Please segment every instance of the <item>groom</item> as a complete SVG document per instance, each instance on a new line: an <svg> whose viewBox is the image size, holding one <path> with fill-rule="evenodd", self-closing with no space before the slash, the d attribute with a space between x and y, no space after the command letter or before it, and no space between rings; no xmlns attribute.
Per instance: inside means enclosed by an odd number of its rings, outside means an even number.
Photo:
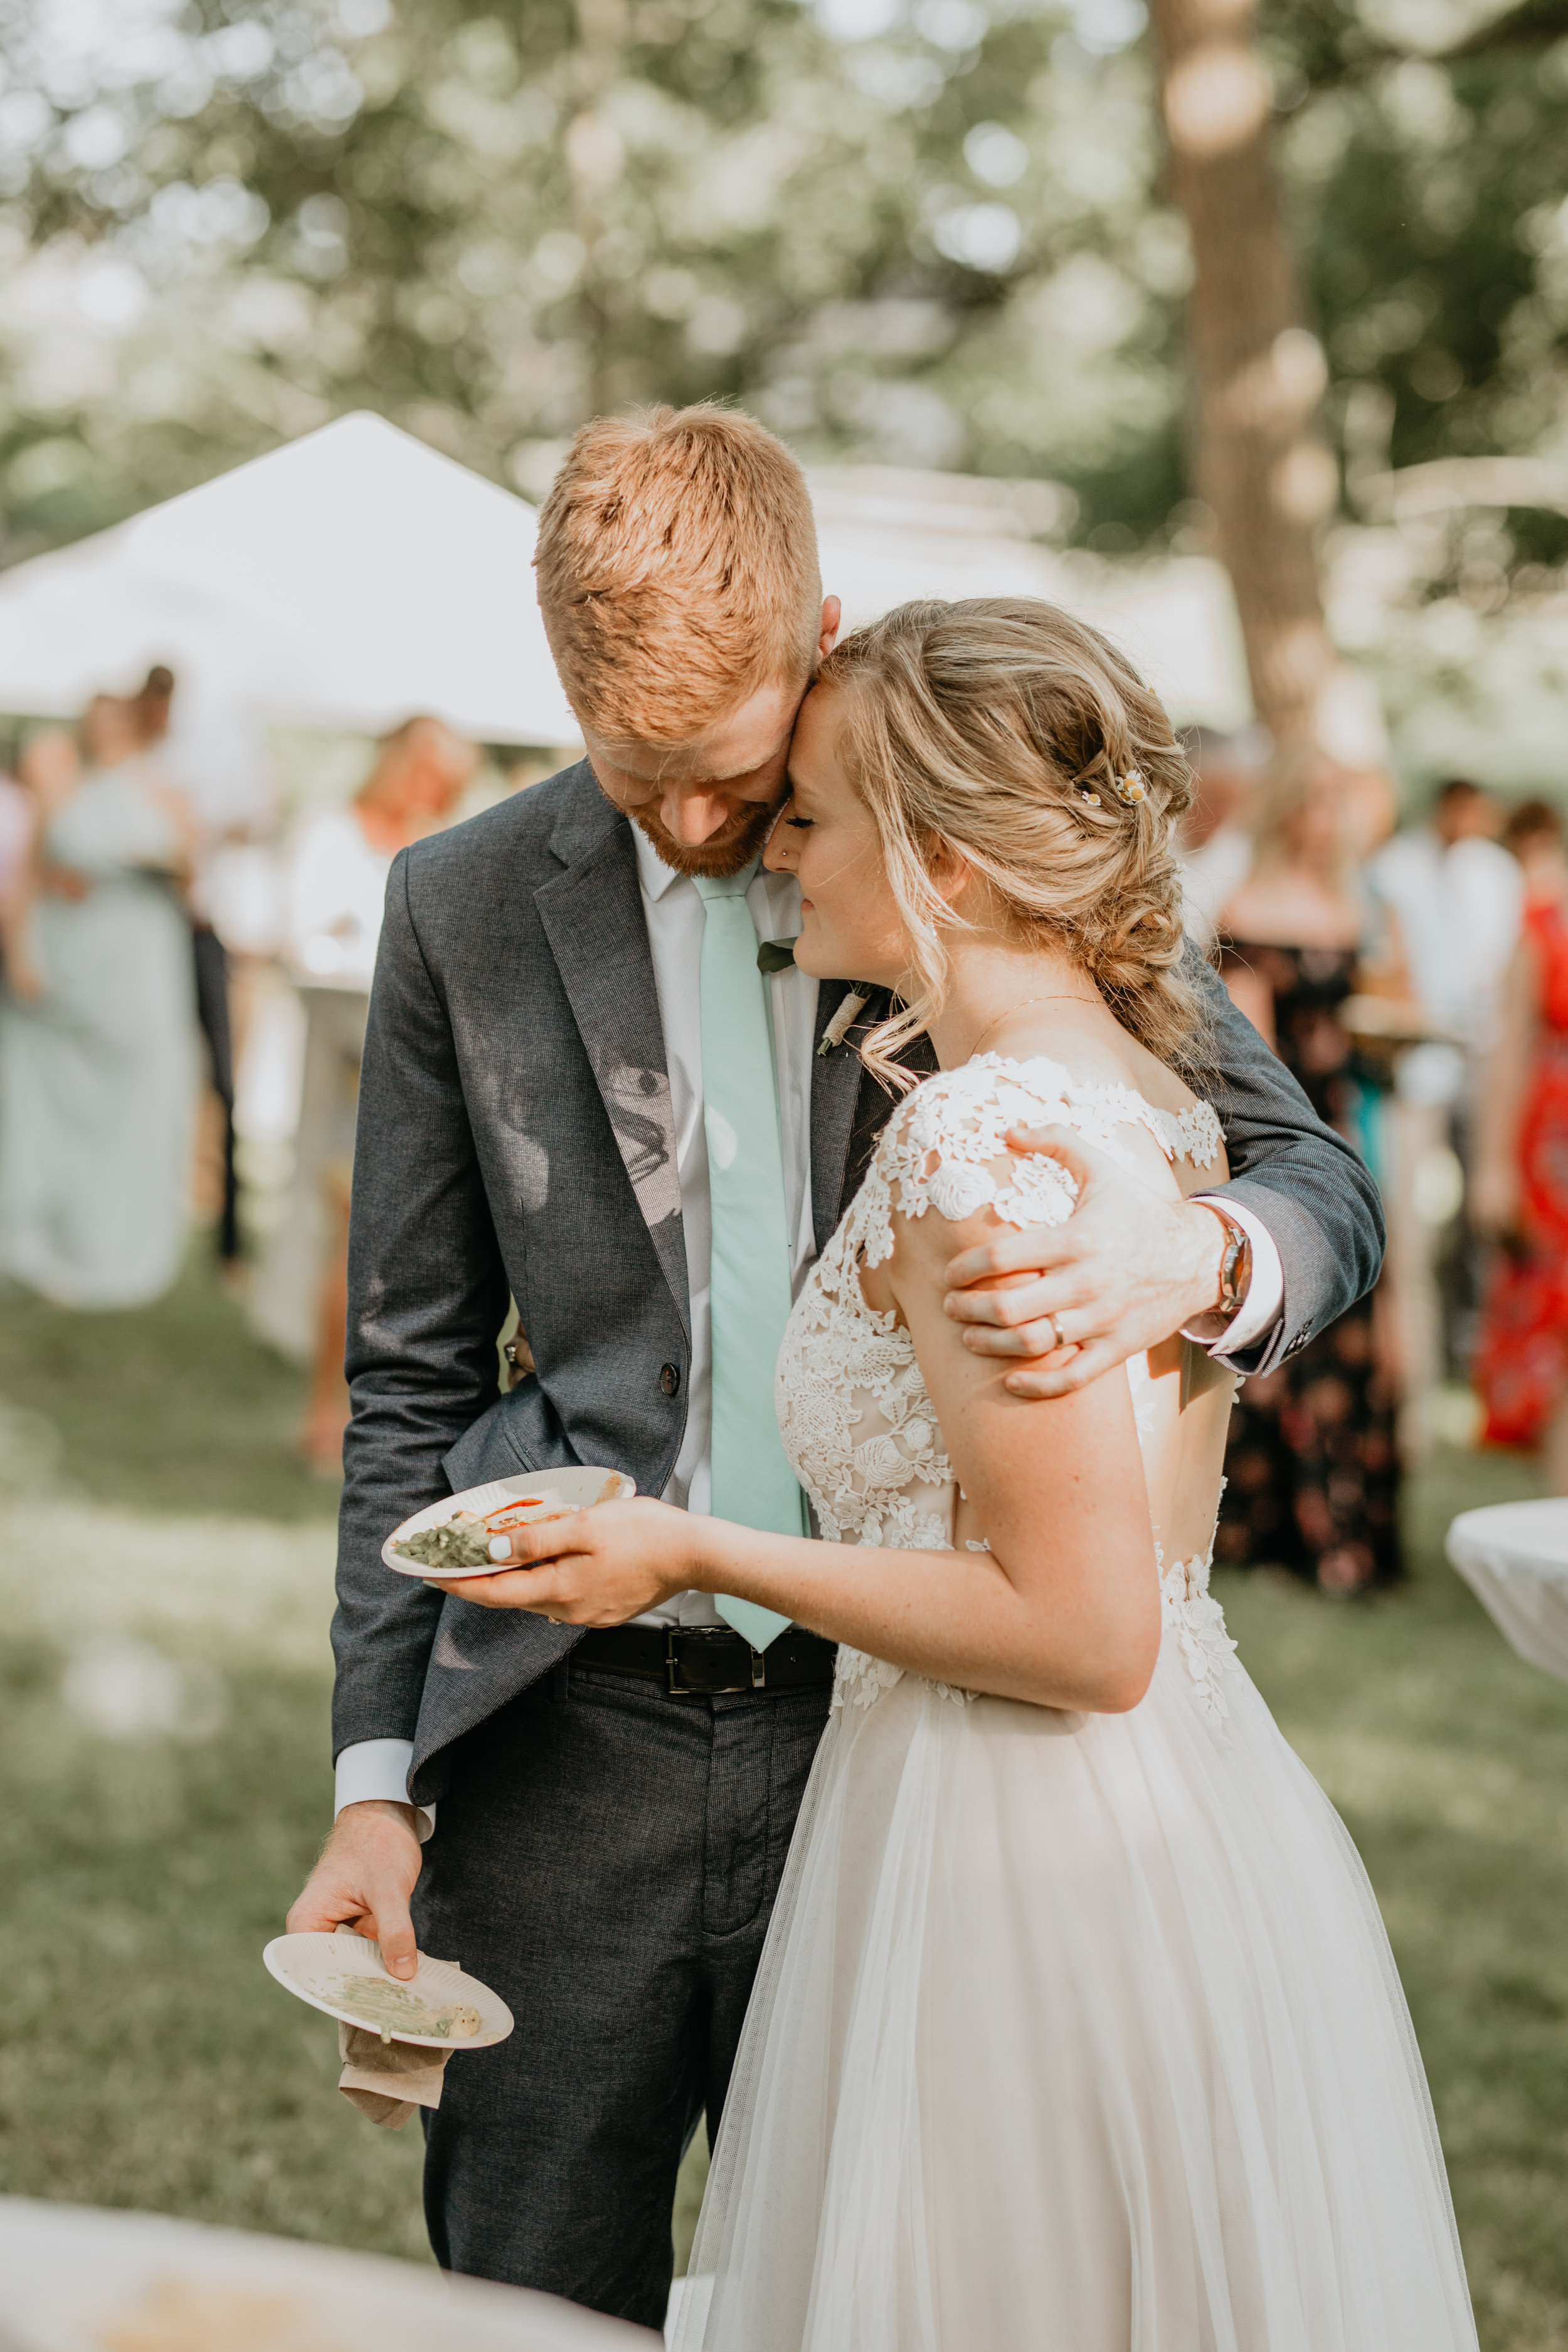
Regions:
<svg viewBox="0 0 1568 2352"><path fill-rule="evenodd" d="M392 870L365 1047L354 1177L348 1357L352 1390L334 1640L338 1822L289 1927L356 1922L405 1976L418 1941L492 1983L518 2021L507 2042L454 2063L427 2133L426 2218L443 2266L544 2289L657 2329L668 2294L673 2180L700 2116L716 2125L790 1835L828 1706L833 1647L808 1632L690 1595L646 1622L585 1633L515 1612L489 1612L385 1572L378 1552L395 1523L452 1488L576 1461L630 1472L641 1491L756 1526L801 1528L802 1497L780 1470L771 1373L788 1304L855 1191L890 1103L839 1035L847 984L810 981L787 953L800 919L795 885L756 863L782 794L794 714L840 617L822 593L806 485L784 446L744 416L704 408L595 423L580 433L540 519L540 604L588 757L553 780L402 855ZM1212 982L1220 1109L1237 1177L1209 1206L1167 1203L1087 1152L1083 1204L1067 1227L1008 1239L953 1274L970 1285L1005 1262L1033 1270L1021 1288L957 1290L949 1308L1026 1394L1049 1394L1204 1317L1241 1369L1268 1370L1371 1285L1382 1246L1372 1182ZM496 1348L511 1295L536 1368L498 1400Z"/></svg>

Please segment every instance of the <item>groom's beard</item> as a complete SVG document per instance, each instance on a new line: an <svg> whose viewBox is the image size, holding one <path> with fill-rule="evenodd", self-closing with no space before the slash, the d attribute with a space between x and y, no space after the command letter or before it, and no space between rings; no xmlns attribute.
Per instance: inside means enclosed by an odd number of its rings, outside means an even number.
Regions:
<svg viewBox="0 0 1568 2352"><path fill-rule="evenodd" d="M702 844L693 846L679 843L655 813L633 810L631 816L666 864L680 875L723 878L744 870L763 847L784 802L774 804L744 807Z"/></svg>

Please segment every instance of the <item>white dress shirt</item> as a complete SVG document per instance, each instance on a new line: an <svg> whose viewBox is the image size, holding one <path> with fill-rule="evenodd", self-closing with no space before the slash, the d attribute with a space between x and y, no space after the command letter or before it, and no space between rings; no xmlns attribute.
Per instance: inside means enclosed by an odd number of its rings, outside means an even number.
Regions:
<svg viewBox="0 0 1568 2352"><path fill-rule="evenodd" d="M675 874L634 824L633 833L670 1082L689 1296L691 1348L685 1437L662 1499L706 1516L710 1510L711 1361L710 1318L710 1221L708 1155L703 1115L700 981L704 905L692 879ZM818 982L791 965L770 979L786 1209L792 1237L792 1295L797 1297L816 1255L810 1177L810 1106ZM368 1798L406 1802L412 1742L383 1738L345 1748L336 1764L336 1810ZM1279 1318L1284 1288L1277 1250L1258 1217L1226 1201L1226 1213L1245 1226L1253 1242L1253 1271L1247 1299L1225 1335L1223 1353L1247 1347ZM794 938L800 929L799 890L794 877L759 870L745 894L760 940ZM710 1594L684 1592L636 1622L698 1627L721 1624ZM434 1809L420 1809L420 1835L429 1835Z"/></svg>

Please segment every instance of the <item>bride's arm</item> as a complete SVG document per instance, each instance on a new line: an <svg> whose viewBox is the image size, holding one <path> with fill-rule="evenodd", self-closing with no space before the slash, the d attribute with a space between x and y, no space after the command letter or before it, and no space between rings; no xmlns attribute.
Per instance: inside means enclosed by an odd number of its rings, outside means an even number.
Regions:
<svg viewBox="0 0 1568 2352"><path fill-rule="evenodd" d="M1159 1650L1160 1606L1149 1507L1125 1370L1120 1366L1081 1391L1043 1402L1018 1399L1003 1385L1006 1366L972 1354L942 1307L944 1269L952 1254L994 1230L990 1213L952 1225L934 1212L900 1226L888 1280L913 1342L956 1475L987 1535L990 1552L925 1552L836 1545L769 1534L639 1499L513 1534L512 1558L542 1564L446 1588L481 1605L529 1608L573 1624L619 1624L685 1588L726 1593L771 1608L830 1638L938 1680L1042 1705L1096 1712L1122 1712L1142 1698Z"/></svg>

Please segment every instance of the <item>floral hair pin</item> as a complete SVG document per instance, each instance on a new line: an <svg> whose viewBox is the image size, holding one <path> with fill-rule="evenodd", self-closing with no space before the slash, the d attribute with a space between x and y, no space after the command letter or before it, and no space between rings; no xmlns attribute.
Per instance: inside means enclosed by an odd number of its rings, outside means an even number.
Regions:
<svg viewBox="0 0 1568 2352"><path fill-rule="evenodd" d="M1123 805L1133 806L1147 800L1147 787L1140 772L1132 768L1121 776L1112 776L1111 782L1115 793ZM1086 805L1097 807L1102 805L1101 793L1081 781L1075 788L1079 797Z"/></svg>

